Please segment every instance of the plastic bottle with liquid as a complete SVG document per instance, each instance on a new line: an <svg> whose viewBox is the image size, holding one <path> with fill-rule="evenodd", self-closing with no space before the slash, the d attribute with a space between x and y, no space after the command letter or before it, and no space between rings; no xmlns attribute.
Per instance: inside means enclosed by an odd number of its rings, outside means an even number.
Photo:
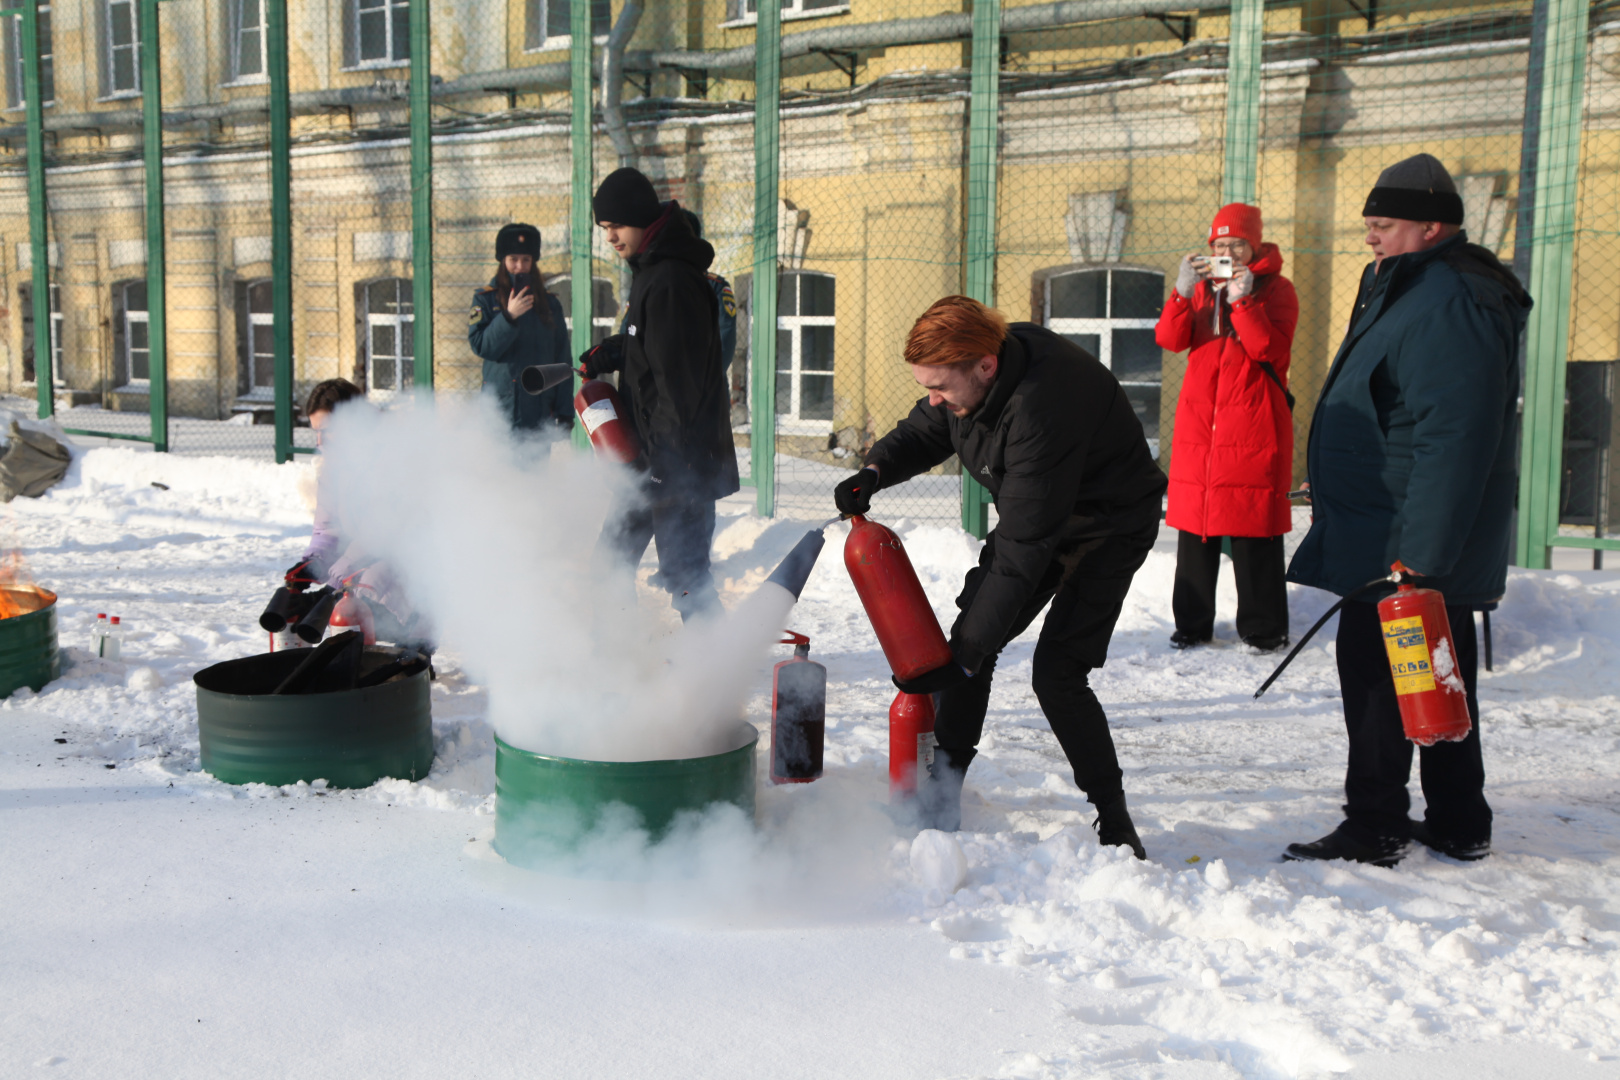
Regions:
<svg viewBox="0 0 1620 1080"><path fill-rule="evenodd" d="M105 638L109 628L108 617L105 613L97 613L89 647L92 654L99 657L103 652Z"/></svg>
<svg viewBox="0 0 1620 1080"><path fill-rule="evenodd" d="M119 616L112 616L106 635L103 640L103 645L101 654L103 658L117 660L121 658L122 645L124 640L124 629Z"/></svg>

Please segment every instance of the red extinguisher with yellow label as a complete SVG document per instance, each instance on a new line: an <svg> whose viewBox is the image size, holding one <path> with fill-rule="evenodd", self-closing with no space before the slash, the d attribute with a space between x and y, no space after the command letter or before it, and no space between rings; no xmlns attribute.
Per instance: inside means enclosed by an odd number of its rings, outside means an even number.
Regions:
<svg viewBox="0 0 1620 1080"><path fill-rule="evenodd" d="M1402 581L1396 592L1378 603L1380 622L1406 738L1418 745L1429 746L1441 741L1460 741L1468 736L1472 724L1443 594Z"/></svg>
<svg viewBox="0 0 1620 1080"><path fill-rule="evenodd" d="M1346 602L1366 592L1396 584L1398 590L1377 604L1380 623L1406 738L1423 747L1442 741L1459 741L1467 737L1473 725L1467 704L1466 687L1461 674L1443 595L1437 590L1415 587L1408 578L1410 572L1397 560L1389 575L1367 583L1341 598L1309 629L1253 696L1259 699L1316 633Z"/></svg>

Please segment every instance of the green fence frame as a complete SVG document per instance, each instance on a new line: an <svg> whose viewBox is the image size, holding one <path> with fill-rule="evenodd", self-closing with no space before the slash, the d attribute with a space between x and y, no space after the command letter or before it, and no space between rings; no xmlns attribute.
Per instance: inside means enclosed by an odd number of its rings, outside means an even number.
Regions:
<svg viewBox="0 0 1620 1080"><path fill-rule="evenodd" d="M775 515L775 406L778 281L778 208L780 165L780 120L779 116L781 57L780 5L767 3L758 6L755 57L755 107L754 124L755 186L753 234L754 263L751 300L750 441L751 479L756 489L756 507L761 516Z"/></svg>

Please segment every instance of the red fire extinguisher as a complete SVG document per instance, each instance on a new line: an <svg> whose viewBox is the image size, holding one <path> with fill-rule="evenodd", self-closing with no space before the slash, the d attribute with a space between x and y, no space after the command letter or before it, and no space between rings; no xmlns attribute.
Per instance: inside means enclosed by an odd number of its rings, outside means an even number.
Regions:
<svg viewBox="0 0 1620 1080"><path fill-rule="evenodd" d="M903 682L953 662L952 652L898 536L889 528L858 515L851 517L852 526L844 548L845 564L895 678Z"/></svg>
<svg viewBox="0 0 1620 1080"><path fill-rule="evenodd" d="M622 400L611 384L599 379L587 379L576 394L574 405L577 414L586 431L597 454L616 463L627 465L637 460L642 452L639 441L628 420Z"/></svg>
<svg viewBox="0 0 1620 1080"><path fill-rule="evenodd" d="M351 589L347 588L333 609L328 625L329 636L357 629L362 633L364 646L373 646L376 642L373 614L368 604Z"/></svg>
<svg viewBox="0 0 1620 1080"><path fill-rule="evenodd" d="M1378 603L1378 612L1406 738L1423 747L1442 741L1460 741L1468 736L1471 726L1464 683L1459 670L1453 638L1442 593L1401 582L1396 592Z"/></svg>
<svg viewBox="0 0 1620 1080"><path fill-rule="evenodd" d="M822 775L824 758L826 685L826 667L809 659L809 637L787 630L781 643L794 645L794 656L775 665L773 679L771 780L775 784L812 782Z"/></svg>
<svg viewBox="0 0 1620 1080"><path fill-rule="evenodd" d="M932 695L916 695L900 692L893 701L889 715L889 771L891 803L902 803L916 796L920 776L926 773L934 758L935 737L934 733L935 715Z"/></svg>

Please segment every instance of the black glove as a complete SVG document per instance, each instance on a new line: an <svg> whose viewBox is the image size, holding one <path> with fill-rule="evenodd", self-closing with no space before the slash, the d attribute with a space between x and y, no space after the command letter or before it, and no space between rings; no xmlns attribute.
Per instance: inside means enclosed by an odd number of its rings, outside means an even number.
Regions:
<svg viewBox="0 0 1620 1080"><path fill-rule="evenodd" d="M586 378L599 378L604 374L620 370L623 363L623 345L624 339L622 335L612 335L580 355L580 367Z"/></svg>
<svg viewBox="0 0 1620 1080"><path fill-rule="evenodd" d="M944 665L921 674L910 680L902 681L897 676L893 678L893 682L902 692L918 695L929 695L943 691L966 682L972 677L964 668L953 660Z"/></svg>
<svg viewBox="0 0 1620 1080"><path fill-rule="evenodd" d="M285 586L290 592L301 593L310 585L319 583L325 576L325 570L316 559L310 558L299 562L285 572Z"/></svg>
<svg viewBox="0 0 1620 1080"><path fill-rule="evenodd" d="M880 488L878 471L870 467L864 467L837 485L834 491L834 501L839 512L846 515L864 515L870 508L872 495Z"/></svg>

